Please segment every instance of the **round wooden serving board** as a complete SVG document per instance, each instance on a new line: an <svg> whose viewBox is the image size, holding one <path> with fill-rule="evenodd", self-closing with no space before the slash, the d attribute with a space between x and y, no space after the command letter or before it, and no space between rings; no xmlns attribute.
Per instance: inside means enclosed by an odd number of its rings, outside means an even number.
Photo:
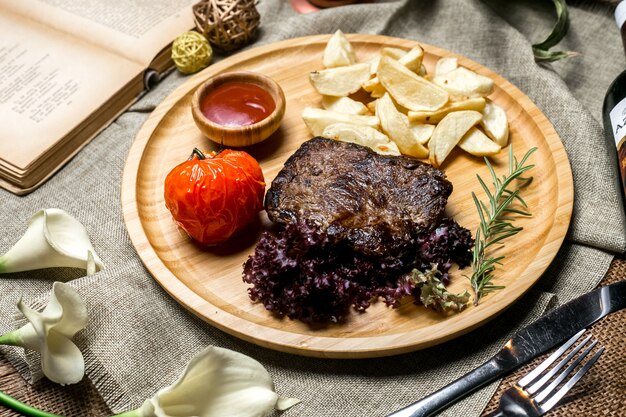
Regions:
<svg viewBox="0 0 626 417"><path fill-rule="evenodd" d="M192 119L190 101L195 88L209 77L228 71L243 70L256 71L271 77L281 85L287 99L287 110L280 129L266 141L245 149L262 165L268 187L286 160L302 142L312 137L299 116L305 106L321 107L321 97L309 83L307 73L322 68L322 54L329 36L321 35L288 40L240 53L211 66L188 80L161 103L141 128L130 150L123 177L122 200L125 221L134 246L149 271L169 294L192 313L230 334L264 347L307 356L342 358L359 358L392 355L432 346L463 334L489 320L512 304L536 282L555 256L565 236L570 219L573 201L572 175L567 157L556 131L538 108L518 89L497 74L466 58L459 56L459 64L494 79L496 86L491 98L506 110L510 122L511 140L515 155L520 157L531 147L539 148L530 160L537 166L531 171L535 181L522 192L534 217L516 221L525 228L520 234L508 240L505 247L497 250L506 256L504 263L496 272L496 283L507 287L484 298L478 307L470 307L458 314L444 316L407 301L398 309L389 309L381 302L376 302L363 314L354 312L345 323L313 327L298 321L277 318L247 297L247 285L242 282L242 265L252 251L263 226L251 227L239 238L215 248L202 248L196 245L175 224L163 202L163 183L168 171L188 157L194 147L214 149L215 145L200 133ZM447 207L447 213L473 232L479 219L470 194L474 190L481 199L483 195L475 174L489 180L489 174L483 160L456 149L441 166L455 187ZM416 41L373 35L350 35L350 39L361 62L377 54L384 45L410 49ZM458 55L432 46L421 44L425 51L424 62L430 73L439 57ZM456 270L450 287L455 292L468 287L468 281ZM494 160L496 171L502 174L507 167L507 151L502 151Z"/></svg>

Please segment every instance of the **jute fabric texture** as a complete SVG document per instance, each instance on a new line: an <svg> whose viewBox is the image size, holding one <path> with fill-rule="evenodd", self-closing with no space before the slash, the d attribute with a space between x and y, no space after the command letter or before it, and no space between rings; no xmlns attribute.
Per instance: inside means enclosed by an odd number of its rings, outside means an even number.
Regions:
<svg viewBox="0 0 626 417"><path fill-rule="evenodd" d="M120 182L125 159L132 140L151 110L186 77L173 74L118 119L55 176L33 194L20 198L0 190L2 230L0 237L0 253L9 248L24 231L28 217L41 208L58 207L67 210L83 222L107 268L93 276L82 278L75 270L47 270L0 277L0 333L17 327L15 303L21 295L32 305L42 305L54 280L69 281L85 299L90 315L89 326L77 336L77 343L86 355L87 375L115 413L137 407L157 390L171 383L195 353L211 344L238 350L262 362L269 370L281 395L299 397L303 402L282 415L290 416L381 416L407 404L457 378L495 353L516 328L535 319L547 309L593 288L606 272L614 253L625 250L624 219L613 156L605 144L598 109L608 84L625 66L619 36L608 14L582 8L572 10L572 26L566 47L588 54L564 64L539 66L533 60L530 44L544 36L550 28L550 11L526 0L520 8L510 7L511 2L484 2L468 0L400 1L344 7L306 15L297 15L287 1L265 0L258 5L262 22L256 46L288 38L336 31L383 34L418 40L463 54L501 74L528 95L551 120L563 141L572 165L575 184L575 204L572 222L566 241L550 268L526 296L496 319L476 331L435 348L389 358L351 361L308 359L260 348L226 335L188 314L153 281L136 255L123 224L120 203ZM445 416L475 416L480 413L496 388L496 382L441 414ZM19 348L3 348L3 352L26 378L34 381L41 377L36 355L24 355ZM523 18L535 13L545 13L546 18Z"/></svg>

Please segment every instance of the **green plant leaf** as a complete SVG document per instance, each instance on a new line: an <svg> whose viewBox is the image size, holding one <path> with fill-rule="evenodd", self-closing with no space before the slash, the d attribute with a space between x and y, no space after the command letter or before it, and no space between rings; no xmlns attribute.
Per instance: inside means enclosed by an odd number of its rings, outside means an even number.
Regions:
<svg viewBox="0 0 626 417"><path fill-rule="evenodd" d="M556 11L557 20L551 32L546 39L541 42L532 45L534 55L536 62L552 62L568 58L579 55L577 52L567 51L549 51L549 49L557 45L566 35L569 27L569 14L566 2L565 0L553 0Z"/></svg>
<svg viewBox="0 0 626 417"><path fill-rule="evenodd" d="M577 52L569 51L550 51L538 49L533 47L533 51L536 62L553 62L573 57L581 55Z"/></svg>
<svg viewBox="0 0 626 417"><path fill-rule="evenodd" d="M438 277L440 273L437 268L437 264L432 264L431 269L424 272L414 269L408 278L417 286L420 288L420 300L425 307L441 312L456 312L461 311L466 308L470 298L470 294L466 291L456 294L449 292Z"/></svg>

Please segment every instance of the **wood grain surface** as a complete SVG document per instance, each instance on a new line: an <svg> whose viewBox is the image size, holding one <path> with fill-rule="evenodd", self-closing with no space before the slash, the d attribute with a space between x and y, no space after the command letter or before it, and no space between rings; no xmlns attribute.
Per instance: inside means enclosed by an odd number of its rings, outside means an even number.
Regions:
<svg viewBox="0 0 626 417"><path fill-rule="evenodd" d="M273 317L261 304L252 303L247 296L247 285L242 282L242 264L253 251L255 243L267 221L266 217L238 238L218 247L202 248L194 244L174 223L163 201L163 181L169 170L188 157L193 147L215 149L215 145L200 133L192 119L191 100L195 88L210 77L224 72L244 70L255 71L271 77L281 85L287 100L285 117L279 130L266 141L245 149L261 163L268 187L286 159L310 136L299 115L305 106L320 107L321 97L309 84L307 73L322 68L322 54L329 35L320 35L289 40L253 49L233 56L190 78L159 105L140 130L130 151L123 176L122 199L124 217L132 241L143 262L162 287L186 309L226 332L261 346L307 356L346 358L386 356L428 347L461 335L484 323L511 305L535 283L555 256L565 236L571 216L573 193L571 169L561 142L552 125L528 97L500 76L473 61L436 47L421 44L425 51L424 63L430 72L440 56L458 56L459 64L494 79L496 87L490 98L505 109L510 122L511 141L515 155L521 156L531 147L538 148L531 160L536 166L531 172L535 179L523 194L534 216L517 221L525 230L492 253L506 255L504 263L496 273L496 283L507 287L485 298L478 307L470 307L459 314L444 316L407 301L394 311L377 301L363 314L353 313L346 322L314 328L298 321ZM441 167L455 186L445 213L474 232L478 224L478 216L470 194L474 190L481 199L483 195L475 175L490 178L484 161L455 149ZM416 41L373 35L349 35L360 61L367 60L385 46L412 48ZM453 270L452 292L468 288L467 271ZM492 159L496 171L502 174L507 167L506 151Z"/></svg>

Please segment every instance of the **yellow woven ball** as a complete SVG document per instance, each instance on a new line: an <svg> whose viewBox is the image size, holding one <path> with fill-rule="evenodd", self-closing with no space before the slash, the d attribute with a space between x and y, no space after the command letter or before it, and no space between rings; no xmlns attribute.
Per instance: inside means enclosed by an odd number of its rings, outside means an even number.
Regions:
<svg viewBox="0 0 626 417"><path fill-rule="evenodd" d="M194 73L208 66L211 61L213 52L208 40L200 33L193 31L189 31L182 34L175 39L172 46L172 59L178 70L186 74Z"/></svg>

